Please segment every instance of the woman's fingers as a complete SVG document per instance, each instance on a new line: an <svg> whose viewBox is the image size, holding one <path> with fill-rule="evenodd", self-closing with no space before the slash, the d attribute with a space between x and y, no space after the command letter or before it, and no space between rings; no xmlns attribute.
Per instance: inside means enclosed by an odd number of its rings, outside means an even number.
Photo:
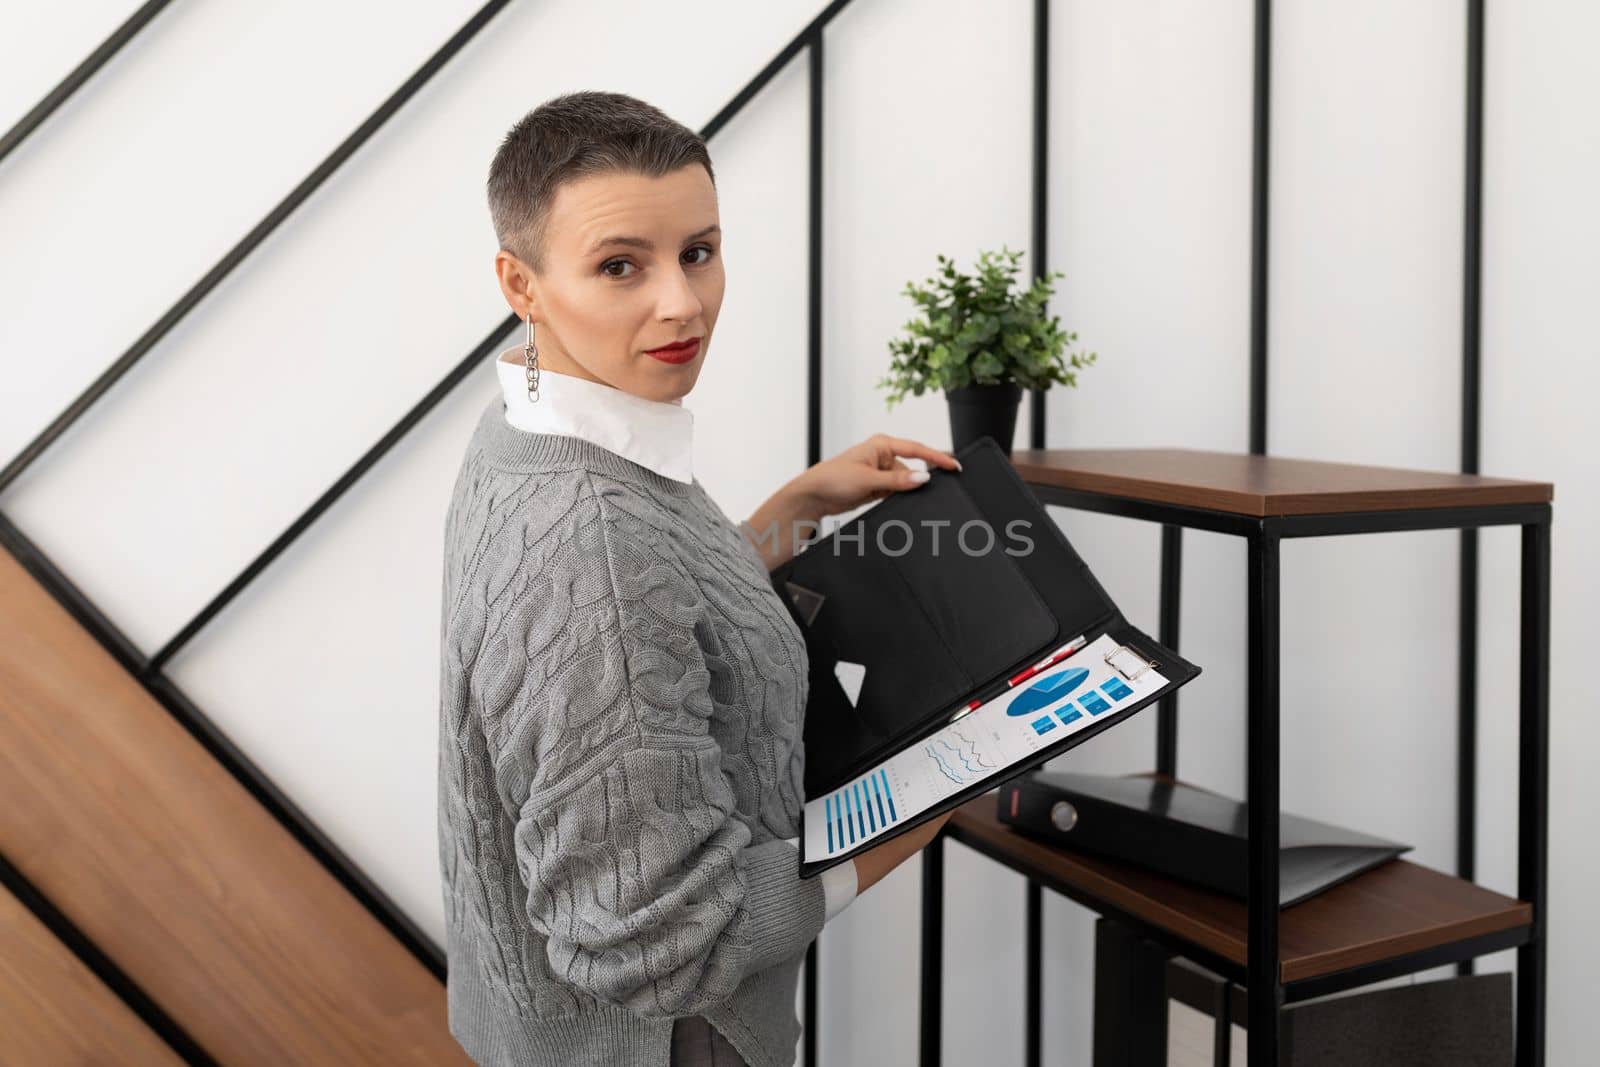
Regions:
<svg viewBox="0 0 1600 1067"><path fill-rule="evenodd" d="M914 440L884 435L882 436L895 455L919 458L946 469L961 470L961 464L950 454Z"/></svg>
<svg viewBox="0 0 1600 1067"><path fill-rule="evenodd" d="M914 488L926 483L930 477L927 471L915 469L897 460L890 469L871 472L873 488L880 491L890 491Z"/></svg>

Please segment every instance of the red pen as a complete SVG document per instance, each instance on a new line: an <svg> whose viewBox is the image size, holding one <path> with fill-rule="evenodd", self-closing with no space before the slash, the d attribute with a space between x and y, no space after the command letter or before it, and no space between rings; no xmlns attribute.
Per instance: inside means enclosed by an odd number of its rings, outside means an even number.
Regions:
<svg viewBox="0 0 1600 1067"><path fill-rule="evenodd" d="M1079 636L1058 649L1042 660L1009 679L1007 683L1007 688L1013 687L1019 682L1026 679L1066 658L1087 644L1086 634ZM948 722L953 722L980 706L983 698L975 698L954 715Z"/></svg>
<svg viewBox="0 0 1600 1067"><path fill-rule="evenodd" d="M1007 684L1008 688L1061 661L1083 647L1087 642L1086 635L1080 635L1044 659L1009 679Z"/></svg>

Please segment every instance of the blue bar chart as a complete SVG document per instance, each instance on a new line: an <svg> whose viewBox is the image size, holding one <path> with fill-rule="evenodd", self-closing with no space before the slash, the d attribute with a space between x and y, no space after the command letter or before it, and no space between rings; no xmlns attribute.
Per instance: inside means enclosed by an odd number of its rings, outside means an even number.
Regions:
<svg viewBox="0 0 1600 1067"><path fill-rule="evenodd" d="M802 859L808 862L849 854L950 797L998 780L1005 770L1074 734L1110 711L1162 688L1167 679L1153 668L1126 679L1104 659L1122 646L1104 633L1064 661L1002 693L842 786L806 802Z"/></svg>

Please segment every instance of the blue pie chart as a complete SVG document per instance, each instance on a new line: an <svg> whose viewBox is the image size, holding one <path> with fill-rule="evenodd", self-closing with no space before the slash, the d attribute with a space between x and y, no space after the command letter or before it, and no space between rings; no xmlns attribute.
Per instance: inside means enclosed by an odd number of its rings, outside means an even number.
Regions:
<svg viewBox="0 0 1600 1067"><path fill-rule="evenodd" d="M1048 707L1060 701L1079 687L1090 674L1086 668L1072 668L1040 680L1018 695L1007 707L1007 715L1012 716L1022 716Z"/></svg>

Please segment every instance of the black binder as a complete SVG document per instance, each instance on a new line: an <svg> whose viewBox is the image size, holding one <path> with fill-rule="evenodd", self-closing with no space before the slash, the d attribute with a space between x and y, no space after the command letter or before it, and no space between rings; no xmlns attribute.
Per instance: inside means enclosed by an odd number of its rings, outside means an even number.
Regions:
<svg viewBox="0 0 1600 1067"><path fill-rule="evenodd" d="M998 794L998 820L1049 842L1136 865L1243 899L1248 897L1248 808L1243 802L1164 776L1144 774L1119 777L1039 771L1007 784ZM1279 908L1295 904L1410 851L1412 846L1281 811L1279 815Z"/></svg>
<svg viewBox="0 0 1600 1067"><path fill-rule="evenodd" d="M811 876L1039 765L1126 719L1197 676L1201 670L1129 623L992 438L984 436L956 452L962 472L929 467L930 480L918 488L896 492L829 533L771 572L772 584L805 634L809 688L804 737L806 796L820 798L939 730L965 709L1005 693L1010 678L1079 635L1093 641L1104 634L1149 663L1167 683L1114 710L895 825L861 846L822 858L807 855L804 816L801 829L801 875ZM834 669L842 660L866 668L855 701L851 700Z"/></svg>

